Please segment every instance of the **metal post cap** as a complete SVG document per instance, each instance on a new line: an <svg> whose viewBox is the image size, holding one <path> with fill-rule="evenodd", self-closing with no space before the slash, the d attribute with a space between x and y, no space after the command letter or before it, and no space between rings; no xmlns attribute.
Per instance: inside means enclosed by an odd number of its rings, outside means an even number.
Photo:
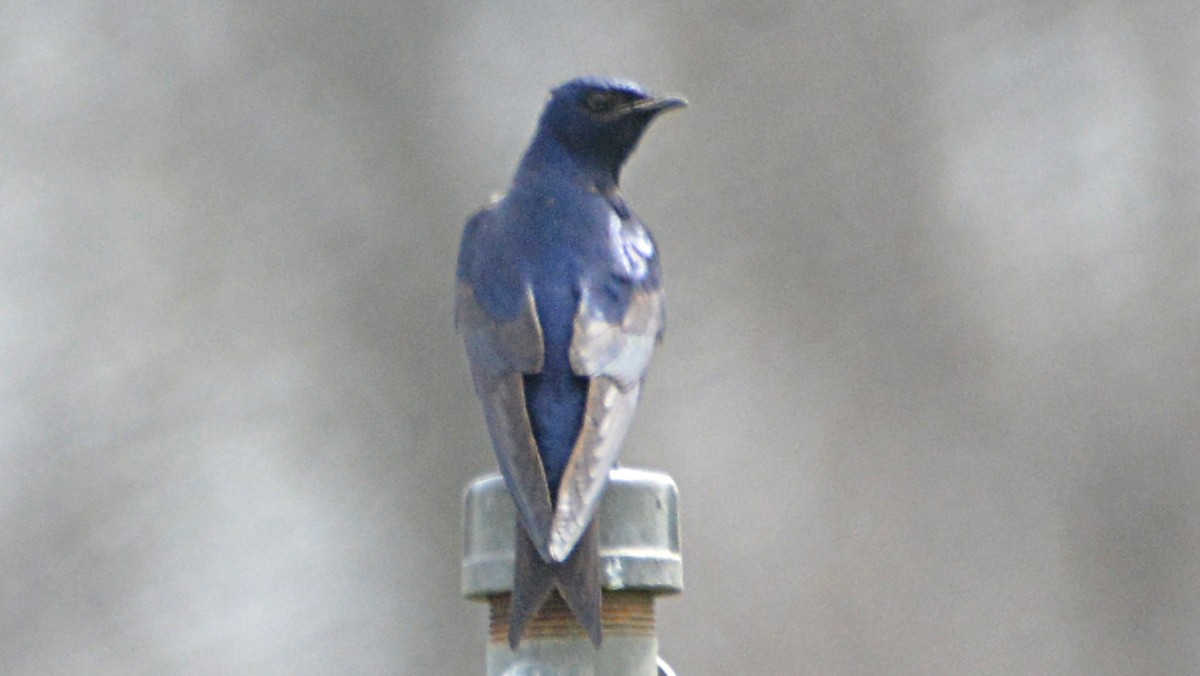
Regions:
<svg viewBox="0 0 1200 676"><path fill-rule="evenodd" d="M678 490L672 478L664 473L622 467L611 470L598 515L600 547L605 590L645 590L657 593L676 593L682 591L682 571L678 519ZM502 477L494 472L473 480L466 489L464 498L465 540L462 564L462 590L465 597L481 600L488 596L511 591L514 561L515 514L510 495Z"/></svg>

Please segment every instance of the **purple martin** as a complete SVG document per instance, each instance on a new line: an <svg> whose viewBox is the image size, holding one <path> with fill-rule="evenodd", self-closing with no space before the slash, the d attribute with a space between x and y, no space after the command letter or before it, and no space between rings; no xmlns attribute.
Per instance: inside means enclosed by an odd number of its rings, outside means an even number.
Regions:
<svg viewBox="0 0 1200 676"><path fill-rule="evenodd" d="M662 112L686 106L682 98L653 95L631 81L582 76L553 89L508 191L469 218L463 234L457 268L456 328L462 337L498 463L516 507L518 525L509 632L509 645L515 650L525 627L556 588L597 647L601 641L601 575L595 512L637 405L652 351L663 334L664 316L660 261L652 237L618 191L620 169L651 122Z"/></svg>

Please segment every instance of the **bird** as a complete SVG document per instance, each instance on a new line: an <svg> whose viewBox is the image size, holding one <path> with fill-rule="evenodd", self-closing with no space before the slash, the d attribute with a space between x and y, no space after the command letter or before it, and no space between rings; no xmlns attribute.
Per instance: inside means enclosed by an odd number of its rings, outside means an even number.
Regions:
<svg viewBox="0 0 1200 676"><path fill-rule="evenodd" d="M556 589L597 649L601 644L601 575L596 511L640 397L652 352L661 339L665 323L661 264L653 237L619 192L620 171L651 122L664 112L687 106L685 98L654 95L632 81L584 75L552 89L508 190L471 216L464 227L456 269L455 327L462 340L497 461L516 508L515 558L508 641L515 651L528 624Z"/></svg>

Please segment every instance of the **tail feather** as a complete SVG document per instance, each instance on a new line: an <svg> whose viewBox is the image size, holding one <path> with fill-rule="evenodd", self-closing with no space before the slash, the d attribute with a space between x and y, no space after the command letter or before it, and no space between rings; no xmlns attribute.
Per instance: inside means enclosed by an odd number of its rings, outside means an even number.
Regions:
<svg viewBox="0 0 1200 676"><path fill-rule="evenodd" d="M509 647L515 651L528 624L543 606L556 587L574 616L587 633L594 645L599 647L602 639L601 624L601 586L598 529L594 519L566 560L560 563L546 563L522 527L517 524L514 576L509 625Z"/></svg>

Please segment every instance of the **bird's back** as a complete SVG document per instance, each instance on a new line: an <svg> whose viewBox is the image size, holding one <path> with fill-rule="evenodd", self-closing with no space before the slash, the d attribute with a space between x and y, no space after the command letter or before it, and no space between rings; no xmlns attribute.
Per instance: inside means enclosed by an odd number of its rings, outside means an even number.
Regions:
<svg viewBox="0 0 1200 676"><path fill-rule="evenodd" d="M522 242L521 250L511 253L522 262L533 290L544 343L544 362L541 372L524 375L526 402L534 435L542 460L552 498L557 496L560 481L583 424L588 392L588 378L576 374L570 362L570 347L573 339L575 317L580 305L581 283L611 265L602 245L607 218L602 197L579 186L561 181L539 180L535 177L526 184L520 184L506 197L508 217L517 234L509 240Z"/></svg>

